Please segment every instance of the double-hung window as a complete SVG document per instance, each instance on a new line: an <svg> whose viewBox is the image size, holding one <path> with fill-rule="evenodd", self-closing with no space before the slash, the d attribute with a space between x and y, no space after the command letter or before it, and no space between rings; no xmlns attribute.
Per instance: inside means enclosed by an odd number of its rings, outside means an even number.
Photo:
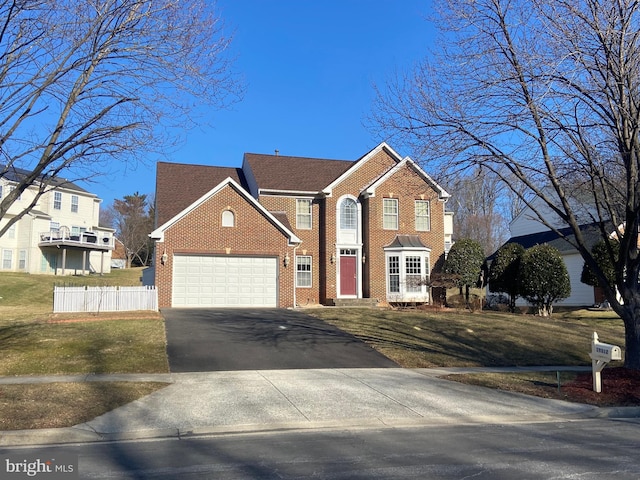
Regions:
<svg viewBox="0 0 640 480"><path fill-rule="evenodd" d="M11 250L3 250L2 263L2 268L6 270L11 270L12 268L13 256L13 251Z"/></svg>
<svg viewBox="0 0 640 480"><path fill-rule="evenodd" d="M383 201L383 228L387 230L398 230L398 199L384 198Z"/></svg>
<svg viewBox="0 0 640 480"><path fill-rule="evenodd" d="M415 200L415 227L416 231L430 231L430 204L428 200Z"/></svg>
<svg viewBox="0 0 640 480"><path fill-rule="evenodd" d="M26 268L26 257L27 251L25 250L21 250L19 251L18 264L18 269L21 270L25 270Z"/></svg>
<svg viewBox="0 0 640 480"><path fill-rule="evenodd" d="M389 293L395 294L400 293L400 257L397 255L392 255L388 257L388 289Z"/></svg>
<svg viewBox="0 0 640 480"><path fill-rule="evenodd" d="M312 286L312 256L296 256L296 287L304 287L308 288Z"/></svg>
<svg viewBox="0 0 640 480"><path fill-rule="evenodd" d="M54 201L53 208L57 210L61 210L62 200L62 193L60 192L54 192Z"/></svg>
<svg viewBox="0 0 640 480"><path fill-rule="evenodd" d="M76 195L72 195L71 198L71 212L74 213L78 213L79 207L79 197Z"/></svg>
<svg viewBox="0 0 640 480"><path fill-rule="evenodd" d="M299 229L312 229L312 199L296 199L296 227Z"/></svg>

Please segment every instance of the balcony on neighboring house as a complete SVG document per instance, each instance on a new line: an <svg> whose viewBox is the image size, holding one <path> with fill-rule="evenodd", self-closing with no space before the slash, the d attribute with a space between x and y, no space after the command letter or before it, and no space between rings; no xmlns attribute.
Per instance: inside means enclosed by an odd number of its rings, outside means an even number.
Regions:
<svg viewBox="0 0 640 480"><path fill-rule="evenodd" d="M70 255L74 252L81 252L81 273L83 274L91 269L88 263L89 256L93 250L101 253L101 258L99 271L100 275L104 272L105 254L115 249L115 237L106 232L99 232L85 231L73 236L67 227L61 227L61 229L40 233L38 246L41 248L53 247L61 250L61 265L60 272L64 276L68 268L67 263L68 250Z"/></svg>
<svg viewBox="0 0 640 480"><path fill-rule="evenodd" d="M52 231L41 233L40 236L39 247L45 247L49 246L54 247L73 247L90 250L103 251L113 250L115 247L113 236L106 234L98 234L90 231L86 231L76 235L72 235L60 229L59 231Z"/></svg>

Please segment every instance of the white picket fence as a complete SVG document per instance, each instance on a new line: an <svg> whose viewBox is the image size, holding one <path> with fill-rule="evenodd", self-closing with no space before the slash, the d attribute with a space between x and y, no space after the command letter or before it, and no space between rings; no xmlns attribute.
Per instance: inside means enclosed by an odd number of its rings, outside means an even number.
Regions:
<svg viewBox="0 0 640 480"><path fill-rule="evenodd" d="M54 286L54 313L69 312L105 312L128 311L147 310L158 311L158 298L155 286L120 287L88 286L74 287L64 286Z"/></svg>

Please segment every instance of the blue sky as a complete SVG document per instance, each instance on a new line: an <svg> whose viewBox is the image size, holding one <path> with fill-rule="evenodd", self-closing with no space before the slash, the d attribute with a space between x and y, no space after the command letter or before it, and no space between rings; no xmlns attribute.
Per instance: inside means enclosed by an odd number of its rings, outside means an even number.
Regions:
<svg viewBox="0 0 640 480"><path fill-rule="evenodd" d="M217 0L217 4L228 30L235 31L230 53L236 58L234 69L245 79L246 93L242 101L225 110L205 112L209 125L182 133L183 143L168 157L160 160L187 163L239 167L245 152L272 154L276 148L283 155L355 160L381 142L364 125L366 115L371 111L374 96L373 83L381 86L397 71L406 71L427 54L435 39L433 26L425 19L429 12L429 0ZM104 178L85 187L104 200L103 208L111 204L113 200L135 192L153 194L155 186L155 164L159 158L148 158L146 164ZM391 143L400 155L409 154L402 146Z"/></svg>

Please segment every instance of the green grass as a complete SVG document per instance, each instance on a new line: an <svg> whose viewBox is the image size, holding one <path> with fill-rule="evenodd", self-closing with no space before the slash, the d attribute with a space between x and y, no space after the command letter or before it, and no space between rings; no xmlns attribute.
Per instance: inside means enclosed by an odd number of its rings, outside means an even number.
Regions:
<svg viewBox="0 0 640 480"><path fill-rule="evenodd" d="M473 313L460 311L414 310L401 311L364 309L341 309L325 308L308 310L309 313L354 335L406 368L472 366L588 365L592 362L588 355L593 332L597 331L602 342L624 345L624 331L622 322L613 312L589 312L585 310L558 313L550 318L485 311Z"/></svg>
<svg viewBox="0 0 640 480"><path fill-rule="evenodd" d="M141 284L142 268L133 268L131 269L114 269L111 273L104 275L69 276L35 275L20 273L6 272L0 273L0 326L3 322L12 321L39 321L52 312L54 285L97 286L135 286Z"/></svg>
<svg viewBox="0 0 640 480"><path fill-rule="evenodd" d="M25 323L0 327L0 344L2 348L0 359L0 375L35 375L58 374L113 373L164 373L168 371L166 355L164 324L160 319L145 319L85 321L67 323Z"/></svg>
<svg viewBox="0 0 640 480"><path fill-rule="evenodd" d="M15 430L66 427L86 422L102 414L154 392L168 384L155 382L138 383L134 382L106 382L62 383L11 385L0 385L0 430Z"/></svg>
<svg viewBox="0 0 640 480"><path fill-rule="evenodd" d="M80 285L131 286L140 284L141 269L115 270L108 275L70 276L65 277L11 273L0 273L0 375L42 375L108 373L167 373L166 341L163 318L156 312L135 312L88 314L52 314L54 284ZM165 384L150 382L94 382L90 383L67 383L0 385L0 430L65 427L80 423L162 388Z"/></svg>
<svg viewBox="0 0 640 480"><path fill-rule="evenodd" d="M155 373L168 371L164 324L159 314L145 312L132 312L74 315L52 314L53 288L55 284L127 286L140 284L141 269L122 269L103 276L95 275L76 277L66 277L12 273L0 275L0 337L2 352L0 358L0 375L76 374L93 373L127 373L142 372Z"/></svg>

